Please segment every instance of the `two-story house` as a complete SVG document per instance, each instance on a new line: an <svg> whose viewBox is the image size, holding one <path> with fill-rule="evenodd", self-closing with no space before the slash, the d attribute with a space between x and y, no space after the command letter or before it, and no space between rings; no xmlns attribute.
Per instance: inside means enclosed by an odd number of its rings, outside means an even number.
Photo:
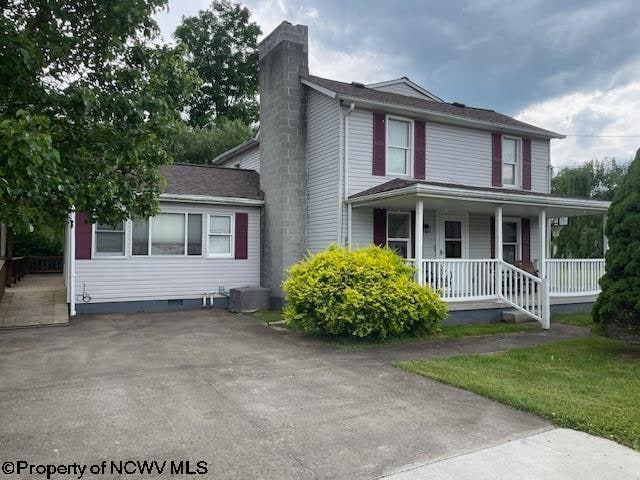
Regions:
<svg viewBox="0 0 640 480"><path fill-rule="evenodd" d="M116 237L106 226L75 226L70 238L87 250L68 267L77 273L73 294L80 311L110 311L126 304L136 309L174 305L195 305L203 295L236 286L261 285L270 288L273 305L283 304L282 284L288 267L305 255L334 243L355 248L373 243L390 247L416 267L416 280L439 289L450 304L453 320L491 321L499 318L502 309L515 308L548 326L551 304L588 304L599 291L598 280L604 271L603 259L548 259L550 222L554 218L605 213L609 202L551 196L550 141L563 136L496 112L444 101L405 77L368 85L330 80L308 74L307 27L284 22L260 43L260 131L258 137L213 159L218 168L175 165L164 169L169 183L162 200L163 215L143 222L125 222L117 233L116 255L101 255L101 236ZM82 291L91 301L80 300Z"/></svg>

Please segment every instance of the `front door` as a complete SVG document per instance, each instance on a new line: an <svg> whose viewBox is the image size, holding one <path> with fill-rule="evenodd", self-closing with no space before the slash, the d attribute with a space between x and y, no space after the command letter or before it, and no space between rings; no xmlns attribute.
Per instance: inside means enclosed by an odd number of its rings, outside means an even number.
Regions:
<svg viewBox="0 0 640 480"><path fill-rule="evenodd" d="M441 217L439 249L439 258L454 259L459 259L467 257L466 247L467 223L465 215L445 215Z"/></svg>
<svg viewBox="0 0 640 480"><path fill-rule="evenodd" d="M439 258L455 260L467 258L467 217L464 215L442 215L439 230ZM465 276L467 270L464 265L452 262L441 263L442 272L449 294L462 293L466 288L468 280Z"/></svg>

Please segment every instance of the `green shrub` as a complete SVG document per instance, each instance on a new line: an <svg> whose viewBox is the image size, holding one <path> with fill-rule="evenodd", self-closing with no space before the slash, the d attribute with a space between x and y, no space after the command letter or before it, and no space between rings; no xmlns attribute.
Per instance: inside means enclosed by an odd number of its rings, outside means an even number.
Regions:
<svg viewBox="0 0 640 480"><path fill-rule="evenodd" d="M622 327L636 334L640 333L640 149L636 156L615 195L608 213L606 231L609 241L609 249L606 254L606 272L600 281L602 291L594 305L593 312L594 321L601 326L614 325Z"/></svg>
<svg viewBox="0 0 640 480"><path fill-rule="evenodd" d="M437 331L447 314L447 306L430 287L420 285L413 280L413 269L391 250L374 246L352 251L331 245L327 250L312 255L291 267L283 288L286 294L285 321L290 325L305 331L317 331L330 334L377 338L395 337L411 333L432 333Z"/></svg>

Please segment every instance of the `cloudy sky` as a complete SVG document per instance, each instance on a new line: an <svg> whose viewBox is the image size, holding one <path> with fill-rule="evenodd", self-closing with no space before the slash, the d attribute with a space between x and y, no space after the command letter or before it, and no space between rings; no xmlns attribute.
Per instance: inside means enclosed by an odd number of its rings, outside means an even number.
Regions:
<svg viewBox="0 0 640 480"><path fill-rule="evenodd" d="M533 124L569 135L567 139L552 141L552 158L556 167L609 157L628 161L640 145L640 0L453 0L443 1L405 0L321 0L247 0L243 2L266 34L283 20L309 25L310 39L310 70L312 74L345 81L373 82L405 76L444 99L497 110ZM182 16L194 15L209 4L209 0L169 0L169 10L156 16L164 37L169 41Z"/></svg>

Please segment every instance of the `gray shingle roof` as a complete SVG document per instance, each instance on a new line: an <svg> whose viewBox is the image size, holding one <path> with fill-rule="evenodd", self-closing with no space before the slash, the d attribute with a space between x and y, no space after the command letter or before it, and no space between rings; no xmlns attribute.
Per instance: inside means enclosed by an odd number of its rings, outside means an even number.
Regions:
<svg viewBox="0 0 640 480"><path fill-rule="evenodd" d="M547 193L527 190L510 189L495 187L485 187L451 183L441 182L436 182L408 179L401 179L397 178L357 193L350 196L350 198L356 198L400 189L417 184L460 189L483 192L500 192L512 194L518 194L531 195L547 197L555 196ZM559 195L554 195L557 197L570 198L575 197L566 197Z"/></svg>
<svg viewBox="0 0 640 480"><path fill-rule="evenodd" d="M162 166L160 170L167 183L164 193L169 194L243 198L257 200L263 200L263 193L260 189L259 174L253 170L249 170L200 165L175 163L171 165Z"/></svg>
<svg viewBox="0 0 640 480"><path fill-rule="evenodd" d="M417 108L425 111L452 116L462 119L475 120L489 123L499 126L503 126L507 129L524 129L544 137L563 137L560 134L525 123L503 114L491 110L464 106L457 106L451 103L439 102L378 90L371 88L356 86L351 84L306 74L303 78L340 96L350 97L387 104L391 107L395 106Z"/></svg>

